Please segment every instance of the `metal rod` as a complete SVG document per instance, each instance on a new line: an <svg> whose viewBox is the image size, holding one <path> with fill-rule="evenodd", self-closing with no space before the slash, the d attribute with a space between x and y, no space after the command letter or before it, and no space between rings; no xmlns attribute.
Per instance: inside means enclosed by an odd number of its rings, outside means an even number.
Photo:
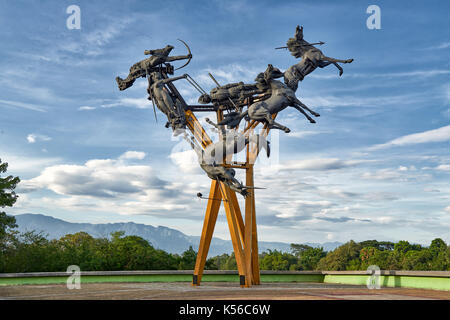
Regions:
<svg viewBox="0 0 450 320"><path fill-rule="evenodd" d="M220 85L217 81L213 76L212 74L208 72L208 74L211 78L216 84L219 88L220 86Z"/></svg>
<svg viewBox="0 0 450 320"><path fill-rule="evenodd" d="M188 79L189 78L197 87L196 89L200 91L201 93L206 94L207 94L205 90L203 90L203 89L188 73L187 78L188 76L187 80L190 82Z"/></svg>
<svg viewBox="0 0 450 320"><path fill-rule="evenodd" d="M204 92L202 92L193 82L192 83L190 79L186 78L187 81L201 94L204 94Z"/></svg>

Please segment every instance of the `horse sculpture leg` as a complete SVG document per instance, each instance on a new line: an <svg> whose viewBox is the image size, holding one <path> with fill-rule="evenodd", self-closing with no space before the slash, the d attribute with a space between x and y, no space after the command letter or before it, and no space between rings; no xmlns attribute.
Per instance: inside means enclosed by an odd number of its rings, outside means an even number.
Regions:
<svg viewBox="0 0 450 320"><path fill-rule="evenodd" d="M316 121L309 116L302 108L303 107L301 107L297 105L293 105L293 107L302 113L310 122L311 123L316 123Z"/></svg>
<svg viewBox="0 0 450 320"><path fill-rule="evenodd" d="M316 117L320 117L320 114L319 114L314 111L310 109L304 104L299 100L297 98L294 104L297 105L303 109L307 110L309 112L314 116Z"/></svg>
<svg viewBox="0 0 450 320"><path fill-rule="evenodd" d="M323 56L323 60L324 60L334 63L338 62L343 63L349 63L353 62L354 59L347 59L345 60L332 58L330 57Z"/></svg>
<svg viewBox="0 0 450 320"><path fill-rule="evenodd" d="M339 76L342 76L343 72L343 68L335 62L328 61L322 61L324 60L319 61L318 64L317 64L319 68L323 68L331 64L333 64L339 71Z"/></svg>
<svg viewBox="0 0 450 320"><path fill-rule="evenodd" d="M286 133L289 133L291 130L288 128L278 123L273 120L271 115L270 114L266 114L268 115L265 115L265 119L268 123L269 128L274 129L278 129L282 130Z"/></svg>

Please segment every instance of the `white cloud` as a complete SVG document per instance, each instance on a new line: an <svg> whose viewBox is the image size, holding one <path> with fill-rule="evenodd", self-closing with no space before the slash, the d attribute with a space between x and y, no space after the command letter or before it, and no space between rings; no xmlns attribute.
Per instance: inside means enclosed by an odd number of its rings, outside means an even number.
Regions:
<svg viewBox="0 0 450 320"><path fill-rule="evenodd" d="M145 152L133 151L127 151L118 158L121 159L134 159L141 160L145 158L146 154Z"/></svg>
<svg viewBox="0 0 450 320"><path fill-rule="evenodd" d="M295 199L291 201L289 208L286 206L281 208L278 206L271 206L270 209L279 213L274 216L285 219L287 218L302 217L310 218L311 214L321 208L327 208L333 205L330 201L322 200L315 201L307 200L295 200Z"/></svg>
<svg viewBox="0 0 450 320"><path fill-rule="evenodd" d="M80 111L88 111L96 109L96 107L86 106L82 106L77 109Z"/></svg>
<svg viewBox="0 0 450 320"><path fill-rule="evenodd" d="M373 219L374 221L379 223L382 224L389 224L393 222L394 218L389 216L383 216L379 217L374 217Z"/></svg>
<svg viewBox="0 0 450 320"><path fill-rule="evenodd" d="M4 104L10 106L26 109L41 112L47 112L47 110L46 110L40 106L33 104L20 102L16 101L8 100L4 100L0 99L0 104Z"/></svg>
<svg viewBox="0 0 450 320"><path fill-rule="evenodd" d="M399 172L397 171L402 171L402 170L382 169L381 169L374 172L367 172L363 173L362 177L363 179L380 180L389 180L401 178L403 175Z"/></svg>
<svg viewBox="0 0 450 320"><path fill-rule="evenodd" d="M440 190L436 188L430 187L425 187L424 190L426 192L440 192Z"/></svg>
<svg viewBox="0 0 450 320"><path fill-rule="evenodd" d="M49 165L56 164L62 160L59 158L54 158L48 157L44 158L36 157L29 155L14 155L5 153L7 154L2 154L1 158L2 162L8 162L8 171L12 174L20 174L26 172L26 173L33 172L39 172L44 168ZM18 185L21 187L22 183Z"/></svg>
<svg viewBox="0 0 450 320"><path fill-rule="evenodd" d="M450 164L446 164L444 165L440 165L436 167L437 170L446 171L450 171Z"/></svg>
<svg viewBox="0 0 450 320"><path fill-rule="evenodd" d="M331 131L294 131L296 132L291 131L291 132L287 134L288 137L299 138L299 139L314 135L329 133L331 133Z"/></svg>
<svg viewBox="0 0 450 320"><path fill-rule="evenodd" d="M94 57L103 54L103 47L107 45L117 38L126 27L136 19L133 17L128 17L124 19L117 19L107 24L106 23L100 24L102 27L88 33L81 33L81 41L68 41L61 44L56 50L90 56Z"/></svg>
<svg viewBox="0 0 450 320"><path fill-rule="evenodd" d="M411 171L415 171L417 170L415 166L413 166L413 165L409 167L399 165L401 166L398 167L398 171L404 171L402 172Z"/></svg>
<svg viewBox="0 0 450 320"><path fill-rule="evenodd" d="M450 213L450 206L448 206L443 210L445 211L449 213Z"/></svg>
<svg viewBox="0 0 450 320"><path fill-rule="evenodd" d="M27 139L28 143L34 143L38 141L50 141L52 138L49 137L44 135L35 134L31 133L33 134L29 134L26 139Z"/></svg>
<svg viewBox="0 0 450 320"><path fill-rule="evenodd" d="M180 188L167 181L160 179L154 169L148 165L131 165L125 160L136 159L143 159L145 152L128 151L117 159L95 159L89 160L82 165L66 164L55 165L47 167L37 177L21 181L21 189L30 192L46 189L50 190L59 195L45 198L46 204L70 210L79 210L83 209L96 211L117 212L121 214L160 214L164 211L173 210L186 210L188 206L179 198L186 199L185 190Z"/></svg>
<svg viewBox="0 0 450 320"><path fill-rule="evenodd" d="M205 85L216 87L216 85L207 73L211 73L218 82L222 85L229 83L238 82L253 83L255 78L260 72L264 72L265 69L261 70L254 67L234 63L227 65L223 66L214 68L206 68L200 71L197 77L199 83Z"/></svg>
<svg viewBox="0 0 450 320"><path fill-rule="evenodd" d="M375 180L391 180L402 181L404 182L414 180L419 181L428 180L433 177L429 174L425 174L417 173L414 167L410 168L400 166L397 170L388 168L378 170L374 172L364 172L361 177L362 179Z"/></svg>
<svg viewBox="0 0 450 320"><path fill-rule="evenodd" d="M188 150L186 151L176 152L172 152L169 157L176 166L182 171L186 173L200 173L202 172L199 166L199 164L197 156L194 150Z"/></svg>
<svg viewBox="0 0 450 320"><path fill-rule="evenodd" d="M450 125L436 129L430 130L423 132L406 135L392 140L386 143L373 146L368 149L372 150L377 150L395 146L413 145L414 144L436 142L442 142L450 140Z"/></svg>
<svg viewBox="0 0 450 320"><path fill-rule="evenodd" d="M27 137L28 144L29 143L35 143L36 141L36 136L33 134L29 134Z"/></svg>
<svg viewBox="0 0 450 320"><path fill-rule="evenodd" d="M425 49L431 50L436 49L445 49L450 47L450 42L443 42L438 45L434 46L432 46Z"/></svg>
<svg viewBox="0 0 450 320"><path fill-rule="evenodd" d="M278 170L292 171L293 170L320 170L318 171L329 170L341 169L343 168L352 167L367 161L368 160L342 160L335 158L316 158L318 159L294 160L288 161L277 166Z"/></svg>
<svg viewBox="0 0 450 320"><path fill-rule="evenodd" d="M132 107L140 109L147 109L151 107L151 103L148 99L144 98L120 98L115 102L107 104L102 104L101 107L103 108L124 107Z"/></svg>

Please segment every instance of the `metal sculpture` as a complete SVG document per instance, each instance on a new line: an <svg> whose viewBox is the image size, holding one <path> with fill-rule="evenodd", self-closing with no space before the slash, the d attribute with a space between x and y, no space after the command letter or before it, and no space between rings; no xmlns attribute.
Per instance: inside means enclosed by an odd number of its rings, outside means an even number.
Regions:
<svg viewBox="0 0 450 320"><path fill-rule="evenodd" d="M163 64L165 64L169 74L173 74L174 68L167 63L174 61L188 59L187 63L185 63L182 67L175 69L177 70L181 68L186 66L192 59L192 55L190 49L186 43L180 39L177 39L183 43L184 43L188 50L188 55L182 56L169 56L170 52L175 48L171 45L167 45L165 48L159 49L149 50L145 50L144 53L146 55L152 55L148 58L134 64L130 69L129 74L125 80L119 77L116 77L116 81L121 91L126 89L132 86L136 79L140 77L145 77L155 71Z"/></svg>
<svg viewBox="0 0 450 320"><path fill-rule="evenodd" d="M288 68L284 75L286 84L295 92L297 90L298 82L303 81L304 77L314 71L317 67L322 68L332 64L339 70L339 76L342 76L343 72L342 67L337 63L350 63L354 61L354 59L347 59L345 60L328 57L323 54L322 51L315 47L303 38L303 27L297 26L295 34L293 38L289 38L287 42L287 47L293 56L297 58L303 58L300 62ZM325 42L320 42L316 44L322 45Z"/></svg>
<svg viewBox="0 0 450 320"><path fill-rule="evenodd" d="M186 122L183 108L181 104L178 99L172 97L166 89L166 85L175 81L182 79L186 79L188 75L186 74L178 77L168 78L163 78L162 74L157 71L153 71L149 76L149 88L148 92L153 103L167 116L168 120L166 127L171 126L175 132L185 129Z"/></svg>
<svg viewBox="0 0 450 320"><path fill-rule="evenodd" d="M239 193L245 197L249 194L248 193L247 189L252 188L244 185L235 178L236 173L234 169L230 168L226 168L215 162L210 159L210 157L205 157L206 150L204 150L199 146L194 137L189 138L185 136L186 141L188 141L193 149L197 155L200 166L205 172L210 179L214 180L219 181L225 184L232 190ZM205 158L208 159L205 162ZM213 145L213 150L215 149Z"/></svg>
<svg viewBox="0 0 450 320"><path fill-rule="evenodd" d="M227 125L231 128L236 127L244 117L248 115L250 119L261 122L268 123L269 127L282 130L288 133L290 129L274 121L273 116L290 105L299 111L312 123L317 123L303 109L307 110L316 117L320 116L319 114L311 110L299 100L297 99L293 90L280 81L274 79L282 77L284 74L278 69L269 64L267 69L264 73L264 78L266 82L270 87L271 91L271 96L266 100L257 102L249 106L247 110L236 116L227 118L218 124Z"/></svg>
<svg viewBox="0 0 450 320"><path fill-rule="evenodd" d="M279 113L290 105L301 112L312 124L316 122L305 111L316 117L320 116L301 102L295 95L299 82L318 67L322 68L333 63L342 74L343 70L337 63L351 63L353 59L341 60L327 57L313 45L323 45L323 42L309 43L303 39L303 28L297 26L294 38L289 39L286 47L292 55L302 60L283 72L269 64L266 71L257 75L253 84L247 84L240 82L220 85L212 75L208 74L217 86L207 94L189 74L170 78L174 71L186 66L192 60L192 54L188 44L179 39L187 48L188 54L184 56L168 56L174 47L169 45L162 49L146 50L144 54L152 56L133 65L126 79L116 78L119 89L124 90L131 86L138 77L147 77L149 99L167 118L166 128L171 127L176 135L183 133L184 138L195 152L201 168L211 180L210 195L205 197L199 192L197 198L208 200L193 278L192 285L200 285L207 256L220 206L223 202L234 249L241 285L247 287L260 282L255 202L255 191L253 169L260 150L265 149L268 158L270 154L270 143L266 139L271 128L291 132L288 128L274 121ZM187 80L200 94L199 100L200 105L188 105L173 83L183 79ZM214 144L193 112L216 112L217 123L206 118L206 122L213 126L219 137ZM236 193L241 194L244 198L246 216L242 216ZM245 170L245 184L237 180L235 168ZM233 161L233 155L243 151L246 153L245 162ZM183 66L176 69L168 62L188 59ZM259 134L254 133L259 124L263 126ZM245 125L238 129L245 118ZM283 77L284 81L275 80Z"/></svg>

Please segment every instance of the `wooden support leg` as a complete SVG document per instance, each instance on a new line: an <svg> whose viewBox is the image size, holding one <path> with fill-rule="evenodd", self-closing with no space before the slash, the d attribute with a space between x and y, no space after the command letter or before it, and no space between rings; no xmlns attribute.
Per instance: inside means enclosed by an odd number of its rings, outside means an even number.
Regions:
<svg viewBox="0 0 450 320"><path fill-rule="evenodd" d="M255 200L254 194L253 192L252 205L252 226L253 224L252 233L252 267L253 283L257 285L261 284L260 283L260 272L259 263L258 248L257 227L256 221Z"/></svg>
<svg viewBox="0 0 450 320"><path fill-rule="evenodd" d="M197 256L193 279L192 285L200 285L201 280L203 273L204 268L212 237L218 214L220 208L221 200L214 200L223 198L219 189L219 184L216 180L212 180L207 207L204 221L203 228L198 251Z"/></svg>
<svg viewBox="0 0 450 320"><path fill-rule="evenodd" d="M239 232L241 240L241 243L244 243L244 232L245 228L243 219L240 208L239 203L237 199L236 193L234 191L230 190L231 201L235 210L236 215L238 224Z"/></svg>
<svg viewBox="0 0 450 320"><path fill-rule="evenodd" d="M249 270L249 276L246 280L246 287L250 287L253 282L254 284L253 275L252 261L253 255L252 256L253 243L252 239L254 226L253 221L253 217L254 207L253 209L254 190L249 188L249 194L245 200L245 230L244 241L245 262L247 270ZM253 187L253 167L251 164L246 171L246 185Z"/></svg>
<svg viewBox="0 0 450 320"><path fill-rule="evenodd" d="M235 255L238 271L240 276L244 276L246 278L250 278L249 274L251 271L246 269L245 260L245 255L242 248L242 245L239 233L237 217L231 199L231 190L225 184L221 183L221 190L228 223L230 229L230 233Z"/></svg>

